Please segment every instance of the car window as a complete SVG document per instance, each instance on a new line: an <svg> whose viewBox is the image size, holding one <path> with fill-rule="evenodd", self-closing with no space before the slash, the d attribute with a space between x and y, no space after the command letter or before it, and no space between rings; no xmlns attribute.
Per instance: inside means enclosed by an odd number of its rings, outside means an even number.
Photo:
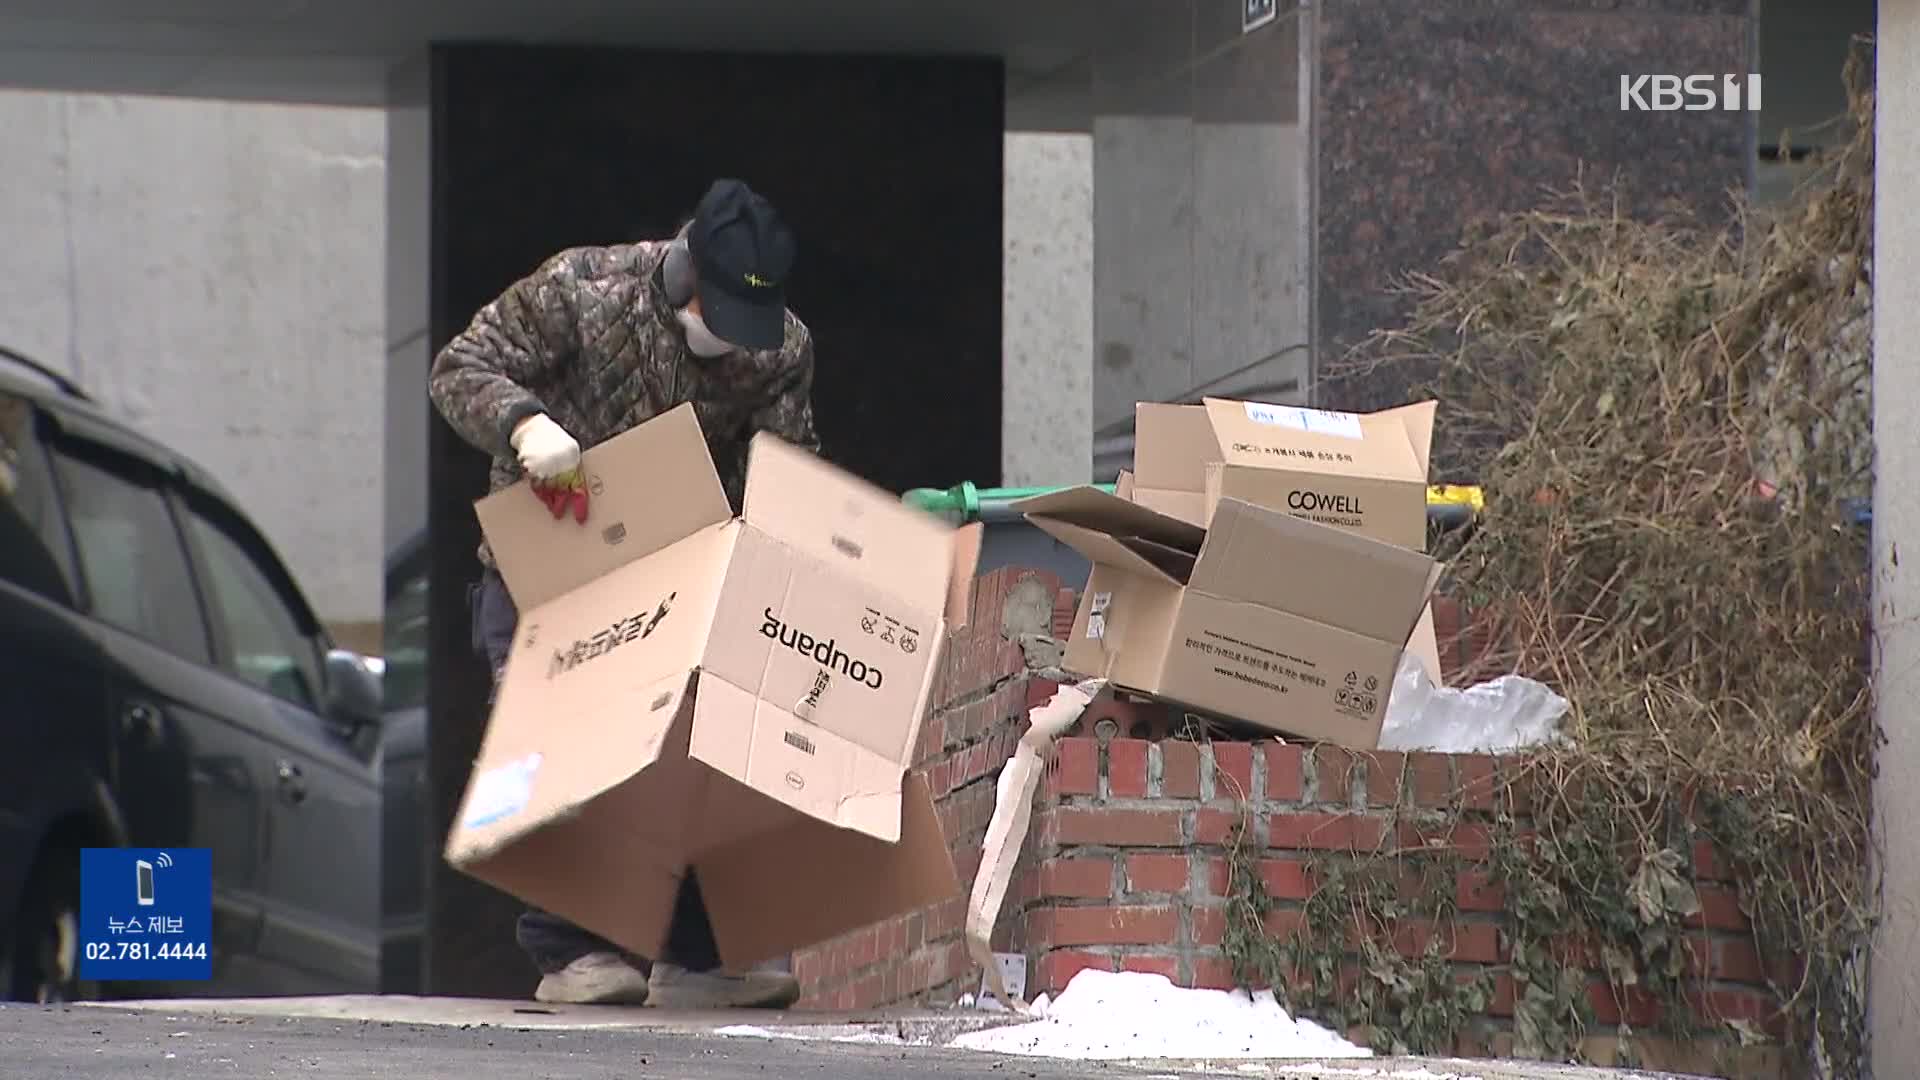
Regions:
<svg viewBox="0 0 1920 1080"><path fill-rule="evenodd" d="M207 568L210 613L225 647L218 664L240 679L286 701L318 712L324 680L319 643L302 631L300 623L253 554L228 531L196 512L188 511L188 531Z"/></svg>
<svg viewBox="0 0 1920 1080"><path fill-rule="evenodd" d="M384 664L384 707L390 711L425 707L426 698L428 609L428 578L423 570L409 575L388 598L384 619L383 640Z"/></svg>
<svg viewBox="0 0 1920 1080"><path fill-rule="evenodd" d="M98 619L142 637L185 658L202 663L210 662L208 639L185 553L166 497L159 488L122 469L107 456L80 455L65 447L55 454L55 470L70 523L91 613Z"/></svg>
<svg viewBox="0 0 1920 1080"><path fill-rule="evenodd" d="M75 593L71 548L59 510L50 468L34 422L34 409L29 399L0 391L0 579L64 605L72 605Z"/></svg>

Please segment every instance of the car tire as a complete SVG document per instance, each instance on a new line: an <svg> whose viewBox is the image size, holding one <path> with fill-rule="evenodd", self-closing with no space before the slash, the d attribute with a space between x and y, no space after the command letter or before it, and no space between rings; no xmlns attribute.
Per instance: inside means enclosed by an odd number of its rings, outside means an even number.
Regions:
<svg viewBox="0 0 1920 1080"><path fill-rule="evenodd" d="M8 995L12 1000L45 1003L98 999L102 996L100 984L79 979L80 938L80 896L79 851L72 849L55 849L42 854L28 880L12 934L6 967Z"/></svg>

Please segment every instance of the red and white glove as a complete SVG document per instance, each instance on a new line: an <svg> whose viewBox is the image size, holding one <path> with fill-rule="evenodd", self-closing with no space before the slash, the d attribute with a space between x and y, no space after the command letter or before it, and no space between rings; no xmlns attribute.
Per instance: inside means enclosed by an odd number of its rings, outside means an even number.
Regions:
<svg viewBox="0 0 1920 1080"><path fill-rule="evenodd" d="M588 518L588 494L580 467L581 453L578 442L548 416L540 414L529 418L517 426L511 435L510 442L529 478L529 486L557 520L566 515L570 507L576 521L583 524Z"/></svg>

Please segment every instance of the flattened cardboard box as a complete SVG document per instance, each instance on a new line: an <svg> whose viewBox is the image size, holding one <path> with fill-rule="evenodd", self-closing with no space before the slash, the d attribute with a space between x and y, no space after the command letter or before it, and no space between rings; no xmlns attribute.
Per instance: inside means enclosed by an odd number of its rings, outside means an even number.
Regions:
<svg viewBox="0 0 1920 1080"><path fill-rule="evenodd" d="M1088 486L1024 500L1016 506L1034 524L1094 562L1062 665L1077 673L1110 679L1115 685L1286 733L1368 750L1376 747L1396 664L1439 576L1441 566L1424 554L1229 497L1218 501L1208 530Z"/></svg>
<svg viewBox="0 0 1920 1080"><path fill-rule="evenodd" d="M588 523L558 520L518 485L479 501L476 511L521 618L478 761L445 851L453 866L648 957L659 956L684 876L693 871L723 964L744 966L958 894L959 884L925 781L908 769L950 628L966 619L980 530L956 529L768 434L752 441L742 517L734 519L692 408L684 405L583 454L593 500Z"/></svg>
<svg viewBox="0 0 1920 1080"><path fill-rule="evenodd" d="M1205 528L1219 499L1228 496L1417 551L1426 550L1427 487L1436 402L1426 401L1366 415L1229 399L1207 398L1200 404L1137 403L1135 469L1120 494L1156 511ZM1430 608L1422 614L1406 647L1422 661L1434 683L1441 682L1435 629Z"/></svg>

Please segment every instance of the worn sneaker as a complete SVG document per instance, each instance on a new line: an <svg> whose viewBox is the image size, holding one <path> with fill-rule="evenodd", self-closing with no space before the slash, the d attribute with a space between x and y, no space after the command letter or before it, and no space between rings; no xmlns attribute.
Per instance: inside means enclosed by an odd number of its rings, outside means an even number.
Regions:
<svg viewBox="0 0 1920 1080"><path fill-rule="evenodd" d="M686 1010L741 1009L786 1009L800 998L799 982L791 973L774 970L755 970L742 975L723 971L693 972L677 965L655 963L650 983L650 1003L657 1008Z"/></svg>
<svg viewBox="0 0 1920 1080"><path fill-rule="evenodd" d="M649 976L617 953L597 952L577 958L558 971L544 975L535 992L535 999L541 1003L564 1004L602 1004L641 1005L647 1002L649 995Z"/></svg>

